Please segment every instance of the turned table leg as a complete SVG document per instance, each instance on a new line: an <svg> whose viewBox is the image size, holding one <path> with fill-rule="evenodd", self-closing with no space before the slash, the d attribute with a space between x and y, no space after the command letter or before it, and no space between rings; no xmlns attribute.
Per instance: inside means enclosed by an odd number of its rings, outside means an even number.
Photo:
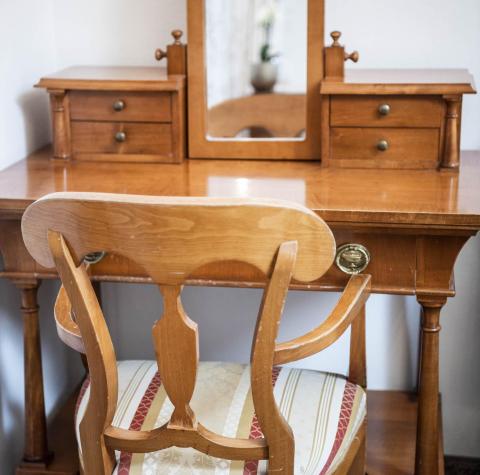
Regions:
<svg viewBox="0 0 480 475"><path fill-rule="evenodd" d="M49 455L48 454L46 422L41 354L39 319L37 299L37 293L40 281L32 280L30 281L18 281L14 283L21 292L22 311L24 327L24 363L25 385L25 442L23 462L29 464L47 464Z"/></svg>
<svg viewBox="0 0 480 475"><path fill-rule="evenodd" d="M440 311L447 301L445 297L422 297L417 298L422 307L421 342L420 376L419 387L419 399L417 429L416 458L415 471L416 475L435 475L439 473L439 380L439 355Z"/></svg>

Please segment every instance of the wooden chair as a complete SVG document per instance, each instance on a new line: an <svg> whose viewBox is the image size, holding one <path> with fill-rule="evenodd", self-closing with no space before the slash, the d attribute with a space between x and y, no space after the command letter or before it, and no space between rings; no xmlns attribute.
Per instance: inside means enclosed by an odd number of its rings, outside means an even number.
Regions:
<svg viewBox="0 0 480 475"><path fill-rule="evenodd" d="M283 138L300 138L305 131L307 118L306 94L288 94L272 93L270 94L256 94L224 101L208 110L208 135L214 138L228 138L237 137L243 132L248 132L252 138L270 138L274 137Z"/></svg>
<svg viewBox="0 0 480 475"><path fill-rule="evenodd" d="M332 265L336 245L330 229L316 214L301 206L279 201L144 197L80 193L51 194L31 205L24 214L22 227L25 244L38 263L48 268L56 267L63 284L54 310L60 337L68 346L86 354L90 374L78 402L77 429L83 472L88 475L143 473L229 473L265 473L274 474L365 473L366 378L365 373L365 304L369 294L370 275L353 276L334 310L320 326L303 336L278 345L275 341L290 282L308 283L319 279ZM242 278L241 269L253 268L264 276L265 288L253 340L250 366L223 363L199 363L198 328L181 307L182 285L197 268L207 269L211 264L228 265L233 279ZM163 317L154 324L152 333L157 362L117 362L110 334L83 260L85 255L99 250L121 256L139 264L159 287L164 300ZM278 366L313 355L334 343L350 325L352 329L349 377Z"/></svg>

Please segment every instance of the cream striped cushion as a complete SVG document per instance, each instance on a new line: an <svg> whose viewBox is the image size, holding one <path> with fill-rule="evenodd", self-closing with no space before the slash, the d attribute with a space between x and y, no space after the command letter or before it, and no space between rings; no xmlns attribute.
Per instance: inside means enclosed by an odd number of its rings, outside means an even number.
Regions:
<svg viewBox="0 0 480 475"><path fill-rule="evenodd" d="M315 475L332 473L341 461L366 416L366 396L363 389L347 382L343 377L326 373L288 368L275 368L273 376L275 398L283 414L292 428L295 436L295 475ZM228 437L257 438L262 435L254 414L250 385L250 367L245 365L222 363L200 363L195 393L192 402L192 406L200 422L209 429ZM168 421L173 409L158 376L156 361L124 361L118 363L119 383L119 401L113 425L132 430L148 430L162 425ZM267 461L234 462L210 457L191 449L171 448L151 454L139 454L117 453L118 464L113 475L188 475L233 475L266 474ZM89 395L89 385L87 380L82 389L77 405L76 428L79 441L78 427L87 406Z"/></svg>

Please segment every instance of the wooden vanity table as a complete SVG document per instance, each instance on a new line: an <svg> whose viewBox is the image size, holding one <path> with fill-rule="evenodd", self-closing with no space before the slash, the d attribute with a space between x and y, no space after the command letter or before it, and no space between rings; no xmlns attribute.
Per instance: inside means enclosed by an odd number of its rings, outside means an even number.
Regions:
<svg viewBox="0 0 480 475"><path fill-rule="evenodd" d="M48 444L43 397L42 372L37 301L37 290L42 280L57 278L54 271L38 267L28 253L21 240L20 219L26 207L41 196L56 191L90 191L171 196L234 196L283 198L304 204L324 218L334 231L337 245L356 243L367 248L372 258L366 271L372 275L373 292L401 295L415 295L423 308L421 370L418 400L418 424L415 430L417 405L416 395L392 392L369 393L368 474L410 474L414 472L416 429L416 473L424 475L442 473L441 414L439 407L439 356L440 312L447 299L454 296L453 268L458 254L468 239L480 230L480 153L463 153L460 173L398 170L357 170L353 173L342 169L328 168L314 162L229 161L221 160L189 160L180 165L162 164L99 163L51 160L52 150L48 147L0 173L0 249L4 262L4 270L0 275L13 281L22 294L22 311L25 327L26 420L25 457L18 474L73 474L77 466L74 441L69 448L67 435L73 431L71 404L60 416L59 423L51 428ZM93 278L99 281L148 283L141 270L122 260L107 256L93 267ZM229 285L228 266L193 275L189 284ZM321 290L339 290L349 277L334 266L328 274L312 288ZM256 275L245 274L242 284L246 287L256 286ZM50 465L49 449L56 455Z"/></svg>
<svg viewBox="0 0 480 475"><path fill-rule="evenodd" d="M0 276L11 280L21 292L24 324L25 378L25 449L17 475L74 475L79 467L73 435L73 397L48 430L45 415L37 295L41 280L58 278L53 270L39 267L28 254L21 237L21 217L28 205L46 194L59 191L81 191L170 196L216 196L276 198L298 202L312 209L332 227L338 247L337 262L324 277L306 290L341 290L357 267L372 275L372 292L415 296L422 307L419 393L370 392L368 396L368 474L431 475L444 474L439 379L440 312L447 300L455 295L453 272L456 259L466 242L480 230L480 152L459 154L463 95L476 92L471 75L462 70L410 71L344 71L344 60L358 60L358 53L347 54L334 31L334 45L324 48L324 0L298 0L304 6L305 78L289 97L255 96L246 83L242 97L229 92L220 97L209 97L216 87L208 68L229 74L229 57L240 50L233 44L225 59L222 48L230 43L223 31L209 38L205 25L211 13L205 0L188 0L189 46L182 44L180 30L173 31L174 41L167 51L157 50L156 59L168 58L167 72L151 68L75 68L42 78L38 86L46 88L51 97L54 144L34 154L0 173L0 252L4 263ZM91 269L95 281L150 283L140 268L123 259L101 254ZM219 127L213 113L238 102L254 109L244 116L265 119L266 123L245 124L255 130L280 129L285 136L259 139L253 134L244 138L248 128L237 117ZM189 285L229 286L232 282L228 264L201 270L191 277ZM269 114L257 112L259 103L291 104L275 112L275 121L268 122ZM240 283L245 287L259 287L259 277L250 270L245 272ZM294 132L282 125L295 114ZM228 22L212 22L213 27L223 28ZM221 123L229 119L230 112L221 116ZM206 63L218 57L218 65ZM297 105L292 115L292 97ZM295 69L294 79L302 76ZM293 288L306 289L294 283Z"/></svg>

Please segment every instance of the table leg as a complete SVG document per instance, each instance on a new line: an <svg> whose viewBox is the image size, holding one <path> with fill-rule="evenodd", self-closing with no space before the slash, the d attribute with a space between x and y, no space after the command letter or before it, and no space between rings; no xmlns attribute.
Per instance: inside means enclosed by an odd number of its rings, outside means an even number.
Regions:
<svg viewBox="0 0 480 475"><path fill-rule="evenodd" d="M24 464L46 465L49 460L44 397L43 374L41 357L40 334L37 294L40 283L37 279L29 281L18 281L14 283L21 292L22 311L24 327L24 363L25 385L25 443L23 460Z"/></svg>
<svg viewBox="0 0 480 475"><path fill-rule="evenodd" d="M439 475L439 354L440 316L441 310L446 302L446 297L430 297L422 296L417 298L422 307L421 342L420 376L419 387L419 401L417 427L416 459L415 470L416 475Z"/></svg>

